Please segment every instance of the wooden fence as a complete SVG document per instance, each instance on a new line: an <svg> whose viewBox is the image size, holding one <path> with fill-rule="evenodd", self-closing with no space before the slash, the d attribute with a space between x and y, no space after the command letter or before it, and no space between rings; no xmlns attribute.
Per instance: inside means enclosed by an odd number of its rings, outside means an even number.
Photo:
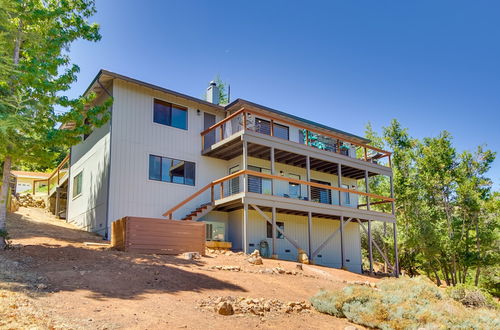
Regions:
<svg viewBox="0 0 500 330"><path fill-rule="evenodd" d="M186 252L197 252L204 256L205 252L205 223L201 222L170 220L134 217L126 217L112 222L112 235L111 244L115 249L131 252L162 254L170 254L174 255Z"/></svg>

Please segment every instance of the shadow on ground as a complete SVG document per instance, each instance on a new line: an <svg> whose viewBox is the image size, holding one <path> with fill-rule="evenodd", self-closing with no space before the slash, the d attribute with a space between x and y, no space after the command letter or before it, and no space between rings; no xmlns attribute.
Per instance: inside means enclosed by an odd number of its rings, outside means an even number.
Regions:
<svg viewBox="0 0 500 330"><path fill-rule="evenodd" d="M13 282L38 290L37 286L49 292L87 290L91 292L91 297L97 299L109 298L140 299L142 294L163 292L173 294L185 291L198 292L218 290L246 291L242 287L193 271L204 265L202 260L185 260L174 256L134 254L111 250L85 247L81 243L97 237L82 231L44 222L36 222L17 214L9 214L8 221L10 234L14 244L20 239L33 238L33 245L16 245L13 249L0 252L0 257L8 261L10 276L3 276L0 269L0 281ZM58 239L57 244L52 243L50 239Z"/></svg>

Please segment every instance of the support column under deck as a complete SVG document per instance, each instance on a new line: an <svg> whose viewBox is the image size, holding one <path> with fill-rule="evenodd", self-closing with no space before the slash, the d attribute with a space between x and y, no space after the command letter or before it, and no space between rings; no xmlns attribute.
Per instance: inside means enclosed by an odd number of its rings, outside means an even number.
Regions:
<svg viewBox="0 0 500 330"><path fill-rule="evenodd" d="M344 218L342 215L340 218L340 236L341 254L341 268L343 269L345 266L344 262L345 258L344 245Z"/></svg>
<svg viewBox="0 0 500 330"><path fill-rule="evenodd" d="M398 256L397 237L397 224L395 223L393 223L393 227L394 243L394 258L395 256L394 265L394 275L397 277L399 277L399 260Z"/></svg>
<svg viewBox="0 0 500 330"><path fill-rule="evenodd" d="M369 269L370 275L373 275L373 263L372 240L371 224L371 220L368 220L368 246L369 264Z"/></svg>
<svg viewBox="0 0 500 330"><path fill-rule="evenodd" d="M248 254L248 235L247 237L248 229L248 203L245 202L244 205L243 219L242 234L242 248L244 253L247 254Z"/></svg>
<svg viewBox="0 0 500 330"><path fill-rule="evenodd" d="M276 249L276 208L274 207L272 207L272 257L273 259L277 259L278 257Z"/></svg>
<svg viewBox="0 0 500 330"><path fill-rule="evenodd" d="M313 254L312 247L312 212L308 212L308 254L309 260L313 261L312 260L312 252Z"/></svg>

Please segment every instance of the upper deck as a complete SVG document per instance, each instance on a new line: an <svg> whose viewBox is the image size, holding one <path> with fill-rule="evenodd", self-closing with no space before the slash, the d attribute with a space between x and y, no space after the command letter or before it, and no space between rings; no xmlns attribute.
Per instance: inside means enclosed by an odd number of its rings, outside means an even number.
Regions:
<svg viewBox="0 0 500 330"><path fill-rule="evenodd" d="M307 124L295 123L280 116L245 107L238 110L202 132L202 155L228 160L241 155L243 141L248 141L248 156L270 160L270 149L275 148L275 162L290 164L296 166L305 167L305 156L309 156L311 160L311 169L336 174L337 164L341 164L344 168L342 172L343 176L359 179L364 177L364 172L368 171L370 176L378 174L392 177L391 160L391 153L368 145L362 139L333 133Z"/></svg>

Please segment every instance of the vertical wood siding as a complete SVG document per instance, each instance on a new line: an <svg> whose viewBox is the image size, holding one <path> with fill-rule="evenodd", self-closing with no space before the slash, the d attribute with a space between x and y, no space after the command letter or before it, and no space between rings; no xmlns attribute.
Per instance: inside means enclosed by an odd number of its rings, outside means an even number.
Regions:
<svg viewBox="0 0 500 330"><path fill-rule="evenodd" d="M112 122L113 131L111 144L112 152L110 190L109 222L126 216L159 217L167 210L197 191L208 183L225 175L228 162L222 160L201 156L201 140L200 133L203 129L203 111L198 115L196 108L188 107L188 131L168 126L153 123L153 99L156 98L183 106L188 106L171 99L168 95L122 81L116 80L114 86L114 95L115 99ZM196 166L196 186L192 186L148 180L149 158L150 154L194 162ZM209 190L180 209L174 214L174 218L181 218L199 205L210 200ZM217 114L217 121L222 120L222 114Z"/></svg>

